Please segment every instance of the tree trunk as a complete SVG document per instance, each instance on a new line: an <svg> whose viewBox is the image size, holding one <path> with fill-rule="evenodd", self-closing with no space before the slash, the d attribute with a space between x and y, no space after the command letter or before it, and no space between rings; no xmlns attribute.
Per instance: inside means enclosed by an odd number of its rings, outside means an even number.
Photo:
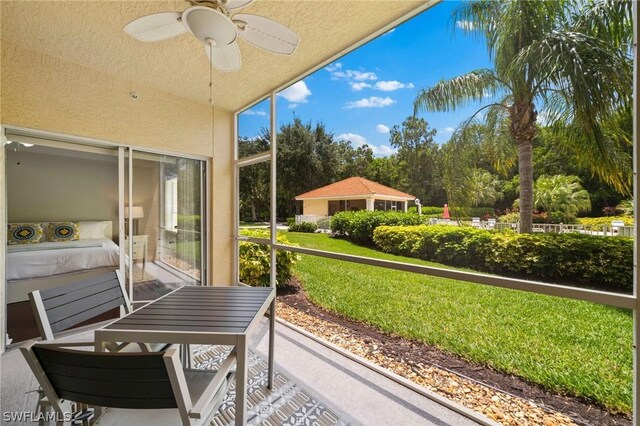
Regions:
<svg viewBox="0 0 640 426"><path fill-rule="evenodd" d="M514 104L511 108L511 125L510 132L517 144L518 148L518 157L520 192L519 204L520 214L520 233L531 233L532 229L533 203L533 160L532 143L537 131L535 124L537 114L533 103L523 102L519 102Z"/></svg>

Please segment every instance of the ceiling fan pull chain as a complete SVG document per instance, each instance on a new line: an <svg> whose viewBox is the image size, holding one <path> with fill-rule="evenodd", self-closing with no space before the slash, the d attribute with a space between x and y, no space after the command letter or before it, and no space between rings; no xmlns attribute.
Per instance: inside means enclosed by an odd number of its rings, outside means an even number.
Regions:
<svg viewBox="0 0 640 426"><path fill-rule="evenodd" d="M210 93L209 104L213 105L212 93L212 89L213 83L212 85L213 71L213 65L211 60L209 61L210 69L210 74L209 89ZM210 58L213 58L213 43L209 43L210 54Z"/></svg>

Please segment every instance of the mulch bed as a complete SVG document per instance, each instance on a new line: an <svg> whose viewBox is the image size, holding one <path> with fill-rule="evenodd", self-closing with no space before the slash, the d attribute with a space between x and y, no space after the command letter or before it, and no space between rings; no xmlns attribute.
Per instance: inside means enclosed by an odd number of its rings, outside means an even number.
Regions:
<svg viewBox="0 0 640 426"><path fill-rule="evenodd" d="M291 284L278 290L278 302L296 310L282 309L277 313L280 317L326 339L331 339L336 333L343 336L334 338L340 346L392 370L435 391L472 408L503 424L528 424L563 425L568 424L591 425L631 425L631 419L625 415L613 414L580 398L556 394L516 376L505 374L483 365L471 362L424 343L384 333L371 326L328 311L309 301L298 282L292 280ZM410 374L403 374L405 370Z"/></svg>

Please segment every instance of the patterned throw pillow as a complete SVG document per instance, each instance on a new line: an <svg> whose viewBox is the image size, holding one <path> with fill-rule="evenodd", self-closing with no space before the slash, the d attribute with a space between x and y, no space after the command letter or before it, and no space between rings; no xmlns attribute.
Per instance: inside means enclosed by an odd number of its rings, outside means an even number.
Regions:
<svg viewBox="0 0 640 426"><path fill-rule="evenodd" d="M57 223L51 222L53 223L49 223L48 232L48 241L57 242L75 241L79 239L79 234L80 234L78 222L61 222Z"/></svg>
<svg viewBox="0 0 640 426"><path fill-rule="evenodd" d="M43 235L43 230L40 223L10 223L8 226L8 230L7 234L8 238L8 245L27 244L41 242Z"/></svg>

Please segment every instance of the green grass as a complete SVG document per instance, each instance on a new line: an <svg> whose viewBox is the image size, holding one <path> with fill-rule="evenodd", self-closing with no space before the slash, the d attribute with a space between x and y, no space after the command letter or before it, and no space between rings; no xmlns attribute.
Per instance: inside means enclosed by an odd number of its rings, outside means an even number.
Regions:
<svg viewBox="0 0 640 426"><path fill-rule="evenodd" d="M612 411L630 412L632 405L632 316L630 311L579 301L499 288L304 255L295 268L310 299L328 309L368 323L390 333L423 341L464 357L519 376L555 391L584 397L599 403ZM386 254L321 234L286 233L288 240L304 247L440 267L445 266L419 260Z"/></svg>

